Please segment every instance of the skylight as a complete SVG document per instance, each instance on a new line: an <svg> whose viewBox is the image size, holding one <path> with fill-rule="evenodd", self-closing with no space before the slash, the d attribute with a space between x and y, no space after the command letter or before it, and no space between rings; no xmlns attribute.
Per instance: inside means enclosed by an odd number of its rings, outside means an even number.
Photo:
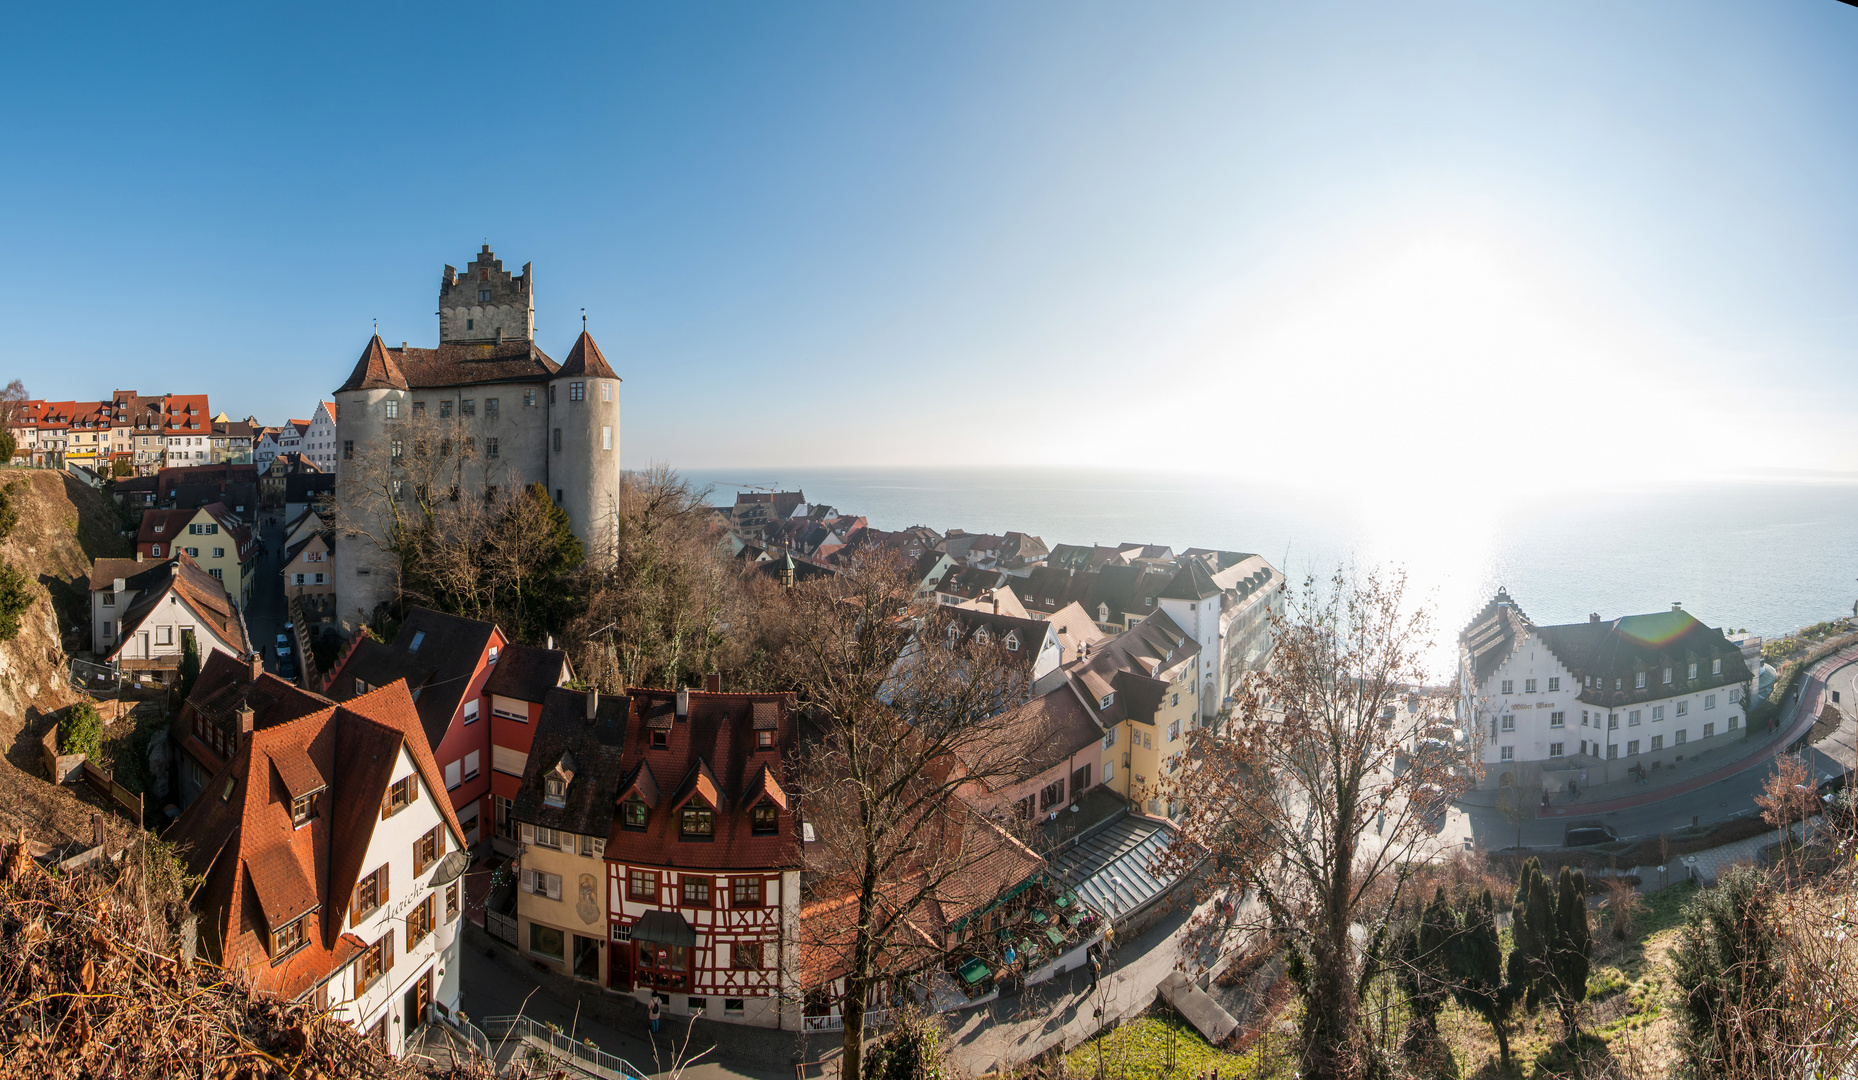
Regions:
<svg viewBox="0 0 1858 1080"><path fill-rule="evenodd" d="M426 635L424 631L416 631L410 643L409 648L410 652L417 651L422 643Z"/></svg>

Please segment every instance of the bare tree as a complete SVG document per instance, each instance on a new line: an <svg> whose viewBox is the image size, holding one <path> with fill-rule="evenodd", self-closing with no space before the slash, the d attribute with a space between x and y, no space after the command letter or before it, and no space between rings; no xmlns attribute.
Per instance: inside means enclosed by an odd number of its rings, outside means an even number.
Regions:
<svg viewBox="0 0 1858 1080"><path fill-rule="evenodd" d="M1784 855L1791 855L1793 848L1793 827L1795 823L1807 821L1819 809L1819 799L1812 781L1812 771L1802 755L1789 754L1777 756L1774 770L1765 780L1762 791L1754 800L1761 810L1764 821L1782 832L1782 848Z"/></svg>
<svg viewBox="0 0 1858 1080"><path fill-rule="evenodd" d="M991 899L987 877L969 872L979 860L1000 851L1036 864L1032 853L963 801L964 787L997 785L1023 774L1029 745L1005 720L1006 711L1026 699L1029 675L1018 655L972 636L946 635L946 615L916 598L905 564L889 552L869 551L855 556L844 573L803 583L794 590L795 622L787 661L821 720L797 762L803 814L814 835L805 848L813 916L802 928L807 945L844 976L839 996L845 1024L841 1076L859 1077L866 1007L874 989L937 949L937 912L970 908Z"/></svg>
<svg viewBox="0 0 1858 1080"><path fill-rule="evenodd" d="M695 681L704 671L733 671L738 665L737 645L753 634L757 624L747 607L765 593L755 591L723 550L723 537L710 526L707 488L699 489L661 463L625 475L612 530L611 559L591 559L581 581L588 608L570 630L580 654L575 668L590 680L616 692L630 686L674 686ZM732 681L765 689L773 684L739 676Z"/></svg>
<svg viewBox="0 0 1858 1080"><path fill-rule="evenodd" d="M1303 1002L1299 1047L1305 1077L1352 1076L1366 1061L1358 1006L1368 985L1380 971L1405 878L1428 854L1444 804L1469 785L1470 766L1422 741L1429 726L1450 719L1451 695L1428 689L1424 661L1433 629L1426 611L1409 611L1405 574L1369 572L1359 577L1339 572L1321 586L1310 578L1271 619L1275 649L1267 670L1250 674L1238 695L1238 721L1226 730L1197 729L1188 750L1193 764L1168 781L1166 795L1182 804L1179 832L1164 861L1177 872L1200 871L1206 892L1252 893L1258 901L1241 930L1282 933L1288 949L1288 971Z"/></svg>

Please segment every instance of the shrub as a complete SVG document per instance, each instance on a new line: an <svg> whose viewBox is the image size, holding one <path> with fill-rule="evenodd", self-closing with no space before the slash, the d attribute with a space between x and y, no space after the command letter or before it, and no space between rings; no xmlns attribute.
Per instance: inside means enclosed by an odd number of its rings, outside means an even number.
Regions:
<svg viewBox="0 0 1858 1080"><path fill-rule="evenodd" d="M1750 868L1737 865L1724 874L1717 885L1699 894L1685 911L1686 921L1672 958L1686 1024L1685 1052L1698 1074L1734 1074L1760 1060L1776 1038L1784 973L1775 897L1764 875Z"/></svg>
<svg viewBox="0 0 1858 1080"><path fill-rule="evenodd" d="M866 1080L940 1080L948 1074L942 1029L937 1020L905 1007L895 1014L893 1027L873 1043L864 1061L863 1075Z"/></svg>
<svg viewBox="0 0 1858 1080"><path fill-rule="evenodd" d="M90 702L80 702L69 707L59 721L59 734L60 750L62 754L76 754L81 753L93 758L99 754L101 749L102 725L101 717Z"/></svg>
<svg viewBox="0 0 1858 1080"><path fill-rule="evenodd" d="M20 510L19 506L25 486L22 481L15 480L0 488L0 538L9 537L17 525L20 518Z"/></svg>
<svg viewBox="0 0 1858 1080"><path fill-rule="evenodd" d="M36 599L30 581L24 573L9 563L0 562L0 642L10 641L17 636L21 628L23 616Z"/></svg>

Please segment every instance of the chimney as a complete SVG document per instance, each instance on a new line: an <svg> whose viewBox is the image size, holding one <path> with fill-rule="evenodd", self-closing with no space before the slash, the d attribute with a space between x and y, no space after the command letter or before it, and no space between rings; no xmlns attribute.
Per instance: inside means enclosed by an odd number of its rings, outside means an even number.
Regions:
<svg viewBox="0 0 1858 1080"><path fill-rule="evenodd" d="M596 719L599 706L599 692L597 687L590 687L585 700L585 719L590 723Z"/></svg>
<svg viewBox="0 0 1858 1080"><path fill-rule="evenodd" d="M242 704L237 712L238 730L238 746L242 749L248 744L254 725L254 713L249 704Z"/></svg>
<svg viewBox="0 0 1858 1080"><path fill-rule="evenodd" d="M722 693L722 680L720 672L711 672L706 674L705 688L708 693Z"/></svg>
<svg viewBox="0 0 1858 1080"><path fill-rule="evenodd" d="M251 679L255 681L264 674L262 653L254 650L248 657L248 661Z"/></svg>
<svg viewBox="0 0 1858 1080"><path fill-rule="evenodd" d="M134 560L139 563L143 561L144 557L144 553L139 546Z"/></svg>
<svg viewBox="0 0 1858 1080"><path fill-rule="evenodd" d="M1601 621L1598 613L1590 613L1590 624L1597 624Z"/></svg>
<svg viewBox="0 0 1858 1080"><path fill-rule="evenodd" d="M546 637L546 648L551 651L553 651L555 647L554 639L552 634Z"/></svg>
<svg viewBox="0 0 1858 1080"><path fill-rule="evenodd" d="M677 719L682 720L687 718L689 714L689 690L685 687L680 687L676 692L675 715Z"/></svg>
<svg viewBox="0 0 1858 1080"><path fill-rule="evenodd" d="M1090 643L1086 641L1081 644L1080 655L1082 659L1088 659L1090 654Z"/></svg>
<svg viewBox="0 0 1858 1080"><path fill-rule="evenodd" d="M1673 611L1682 611L1682 602L1673 602L1671 606Z"/></svg>
<svg viewBox="0 0 1858 1080"><path fill-rule="evenodd" d="M999 601L997 590L992 594L992 614L999 615Z"/></svg>

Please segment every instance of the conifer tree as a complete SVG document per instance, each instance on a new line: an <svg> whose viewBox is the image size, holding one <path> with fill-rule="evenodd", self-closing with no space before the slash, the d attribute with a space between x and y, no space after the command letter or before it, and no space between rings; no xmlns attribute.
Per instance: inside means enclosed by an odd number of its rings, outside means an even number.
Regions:
<svg viewBox="0 0 1858 1080"><path fill-rule="evenodd" d="M1539 859L1531 857L1524 865L1512 910L1514 947L1508 962L1509 980L1531 1013L1546 1002L1558 1010L1566 1037L1571 1038L1577 1029L1578 1008L1586 996L1586 979L1590 964L1591 940L1584 874L1564 866L1553 886L1542 872Z"/></svg>
<svg viewBox="0 0 1858 1080"><path fill-rule="evenodd" d="M1432 899L1400 933L1395 948L1396 977L1412 1009L1413 1017L1407 1038L1410 1047L1437 1040L1437 1014L1453 991L1449 954L1452 939L1458 928L1457 917L1440 886Z"/></svg>
<svg viewBox="0 0 1858 1080"><path fill-rule="evenodd" d="M1476 1013L1490 1025L1499 1042L1501 1070L1508 1072L1510 1057L1507 1036L1507 1027L1517 996L1516 989L1504 980L1504 958L1500 936L1495 923L1494 898L1486 888L1479 896L1470 899L1460 917L1460 928L1451 938L1448 956L1454 995L1460 1005Z"/></svg>

